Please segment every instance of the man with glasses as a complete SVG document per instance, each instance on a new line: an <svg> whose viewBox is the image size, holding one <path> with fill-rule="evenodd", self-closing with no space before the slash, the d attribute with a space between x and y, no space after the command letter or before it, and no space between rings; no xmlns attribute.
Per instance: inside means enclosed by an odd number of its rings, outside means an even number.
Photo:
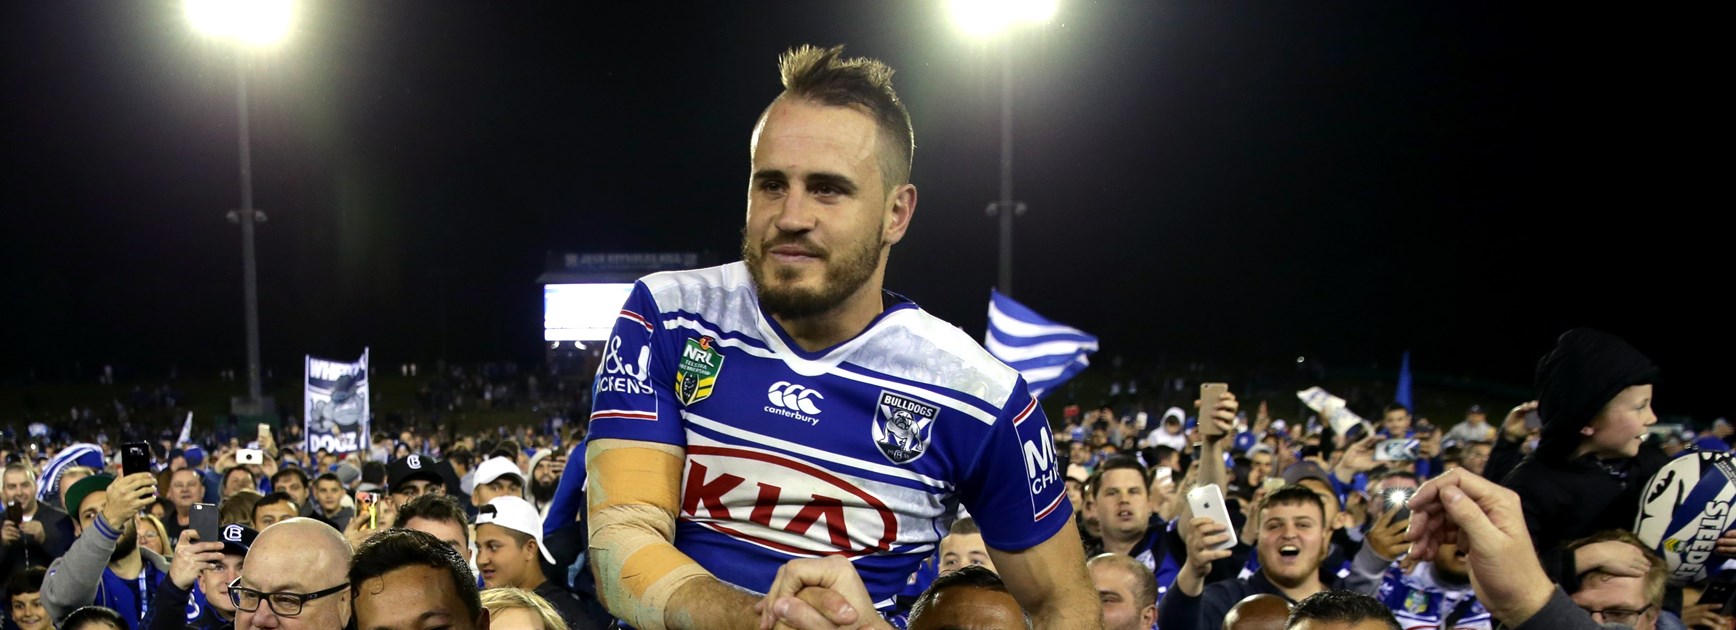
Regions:
<svg viewBox="0 0 1736 630"><path fill-rule="evenodd" d="M1578 590L1572 593L1571 598L1575 604L1592 615L1594 622L1619 624L1639 630L1655 630L1661 610L1667 576L1665 560L1649 550L1632 532L1611 529L1568 544L1565 549L1572 551L1595 544L1612 542L1629 544L1642 551L1650 565L1644 577L1624 577L1597 570L1588 571L1583 574Z"/></svg>
<svg viewBox="0 0 1736 630"><path fill-rule="evenodd" d="M488 611L482 606L475 578L464 559L443 542L424 532L405 529L389 529L370 538L358 549L348 575L355 599L356 627L369 630L438 627L459 630L485 629L489 627Z"/></svg>
<svg viewBox="0 0 1736 630"><path fill-rule="evenodd" d="M168 630L176 628L208 629L231 628L237 611L228 593L228 585L239 577L247 554L257 534L254 530L234 523L219 530L219 541L197 541L197 532L190 530L184 531L176 544L167 579L161 581L152 610L152 618L144 625L151 630Z"/></svg>
<svg viewBox="0 0 1736 630"><path fill-rule="evenodd" d="M229 585L229 594L236 611L236 628L336 629L345 627L351 615L351 595L348 582L343 581L351 559L350 547L341 534L327 524L308 518L295 518L280 522L258 536L247 556L240 577Z"/></svg>

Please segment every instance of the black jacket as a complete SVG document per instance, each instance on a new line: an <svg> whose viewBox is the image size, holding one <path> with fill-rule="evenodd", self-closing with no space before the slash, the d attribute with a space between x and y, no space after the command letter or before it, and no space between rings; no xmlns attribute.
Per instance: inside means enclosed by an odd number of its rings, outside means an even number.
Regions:
<svg viewBox="0 0 1736 630"><path fill-rule="evenodd" d="M9 576L19 574L26 566L39 566L46 567L55 559L64 554L72 539L66 514L40 501L31 522L41 523L45 538L39 541L26 536L13 544L0 546L0 575Z"/></svg>
<svg viewBox="0 0 1736 630"><path fill-rule="evenodd" d="M1525 458L1501 483L1519 495L1535 548L1541 556L1557 550L1564 544L1600 531L1615 529L1631 530L1635 522L1642 492L1649 479L1670 460L1657 447L1647 444L1642 446L1637 456L1624 460L1599 461L1590 455L1567 461L1553 462L1532 455Z"/></svg>
<svg viewBox="0 0 1736 630"><path fill-rule="evenodd" d="M171 579L165 578L159 584L149 619L141 626L146 630L188 629L193 630L216 630L222 628L232 627L233 620L223 620L209 603L197 611L195 619L188 619L190 596L190 590L184 590L175 585Z"/></svg>
<svg viewBox="0 0 1736 630"><path fill-rule="evenodd" d="M1266 579L1262 572L1256 572L1251 578L1226 580L1207 584L1199 597L1190 597L1172 587L1159 604L1157 627L1167 630L1215 630L1223 626L1223 619L1232 608L1243 599L1256 594L1271 594L1282 598L1292 606L1296 603ZM1341 581L1335 580L1325 584L1327 590L1343 588Z"/></svg>

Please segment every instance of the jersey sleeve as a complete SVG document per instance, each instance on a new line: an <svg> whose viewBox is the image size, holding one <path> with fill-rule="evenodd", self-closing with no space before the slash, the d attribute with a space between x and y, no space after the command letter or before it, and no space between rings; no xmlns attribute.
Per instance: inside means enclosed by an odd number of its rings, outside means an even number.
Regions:
<svg viewBox="0 0 1736 630"><path fill-rule="evenodd" d="M672 392L673 355L668 352L670 333L659 328L660 311L652 295L643 282L638 282L619 313L610 337L605 344L593 387L593 403L588 437L592 439L610 438L656 442L685 447L685 438L679 408Z"/></svg>
<svg viewBox="0 0 1736 630"><path fill-rule="evenodd" d="M977 456L960 478L958 486L961 500L981 529L984 541L988 546L1001 551L1019 551L1037 545L1072 523L1072 508L1068 502L1052 435L1046 417L1037 401L1029 395L1027 385L1021 377L1012 396L989 430Z"/></svg>

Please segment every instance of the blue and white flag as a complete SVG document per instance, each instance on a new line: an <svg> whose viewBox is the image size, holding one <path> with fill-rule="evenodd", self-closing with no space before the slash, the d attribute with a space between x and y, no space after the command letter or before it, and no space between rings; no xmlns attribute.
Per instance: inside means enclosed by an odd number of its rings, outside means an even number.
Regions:
<svg viewBox="0 0 1736 630"><path fill-rule="evenodd" d="M1098 338L1078 329L1055 322L1037 314L1027 307L992 289L984 346L992 355L1021 373L1027 382L1032 396L1041 398L1089 365L1088 356L1099 349Z"/></svg>

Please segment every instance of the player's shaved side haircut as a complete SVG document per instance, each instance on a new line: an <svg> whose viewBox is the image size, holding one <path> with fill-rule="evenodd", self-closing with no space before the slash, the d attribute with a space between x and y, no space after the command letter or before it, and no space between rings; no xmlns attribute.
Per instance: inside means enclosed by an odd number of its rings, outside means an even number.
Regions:
<svg viewBox="0 0 1736 630"><path fill-rule="evenodd" d="M914 151L914 135L910 115L891 85L892 68L875 58L842 58L843 46L824 48L806 45L786 51L779 59L780 75L785 91L779 100L787 97L829 106L860 108L873 117L880 132L878 155L885 191L908 182Z"/></svg>

